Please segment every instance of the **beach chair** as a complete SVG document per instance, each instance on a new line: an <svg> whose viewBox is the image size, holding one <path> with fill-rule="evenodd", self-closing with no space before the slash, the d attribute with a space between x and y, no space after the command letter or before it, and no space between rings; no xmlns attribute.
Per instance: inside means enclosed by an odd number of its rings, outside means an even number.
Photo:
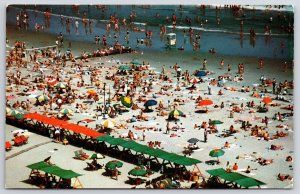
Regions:
<svg viewBox="0 0 300 194"><path fill-rule="evenodd" d="M76 150L78 151L74 151L75 157L76 159L85 160L89 158L89 155L85 154L82 150Z"/></svg>
<svg viewBox="0 0 300 194"><path fill-rule="evenodd" d="M85 169L90 170L98 170L99 168L91 163L86 162L87 164L87 168Z"/></svg>
<svg viewBox="0 0 300 194"><path fill-rule="evenodd" d="M28 142L29 137L23 136L25 135L20 135L19 137L23 142L23 144L27 144Z"/></svg>
<svg viewBox="0 0 300 194"><path fill-rule="evenodd" d="M5 142L5 147L6 151L8 151L12 149L12 147L11 143L8 141Z"/></svg>
<svg viewBox="0 0 300 194"><path fill-rule="evenodd" d="M18 136L17 136L13 139L14 143L14 146L20 146L24 144L22 139Z"/></svg>

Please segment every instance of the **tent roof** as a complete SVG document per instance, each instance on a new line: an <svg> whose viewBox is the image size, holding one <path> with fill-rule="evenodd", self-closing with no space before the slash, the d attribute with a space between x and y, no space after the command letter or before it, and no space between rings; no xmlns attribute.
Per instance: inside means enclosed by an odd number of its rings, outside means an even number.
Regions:
<svg viewBox="0 0 300 194"><path fill-rule="evenodd" d="M161 159L176 163L176 164L189 166L194 164L201 163L201 161L192 158L188 158L174 153L170 153L160 149L157 149L151 148L145 145L140 144L132 140L128 141L121 138L115 138L108 135L105 135L100 137L94 138L99 141L103 141L111 145L116 145L120 146L124 148L130 149L134 151L143 153L154 157L161 158Z"/></svg>
<svg viewBox="0 0 300 194"><path fill-rule="evenodd" d="M173 161L175 163L180 165L189 166L199 163L201 163L201 161L193 158L190 158L182 156L181 155L181 159Z"/></svg>
<svg viewBox="0 0 300 194"><path fill-rule="evenodd" d="M60 127L64 129L70 130L76 133L81 133L81 134L95 138L96 137L102 136L105 134L101 133L100 133L92 129L82 126L75 124L67 124Z"/></svg>
<svg viewBox="0 0 300 194"><path fill-rule="evenodd" d="M213 176L217 176L227 181L233 182L236 183L241 186L246 188L256 186L264 185L265 183L262 182L253 178L249 177L246 176L235 172L226 172L223 168L219 168L217 169L207 170L208 173Z"/></svg>
<svg viewBox="0 0 300 194"><path fill-rule="evenodd" d="M49 167L49 165L42 161L40 162L36 163L26 166L31 169L40 170L46 167Z"/></svg>
<svg viewBox="0 0 300 194"><path fill-rule="evenodd" d="M55 175L61 178L68 179L74 178L82 175L70 170L66 170L61 168L57 166L46 164L46 163L42 161L42 162L35 163L27 166L28 168L33 169L40 170L50 174Z"/></svg>
<svg viewBox="0 0 300 194"><path fill-rule="evenodd" d="M213 176L218 176L227 172L222 168L218 168L218 169L207 170L208 173Z"/></svg>
<svg viewBox="0 0 300 194"><path fill-rule="evenodd" d="M24 118L29 119L35 120L43 123L64 129L75 132L76 133L80 133L87 136L93 137L93 138L102 136L105 134L101 133L100 133L92 129L65 121L54 118L49 117L41 115L37 113L26 113L28 114L24 114Z"/></svg>
<svg viewBox="0 0 300 194"><path fill-rule="evenodd" d="M111 138L113 139L108 139L104 142L106 142L112 145L121 145L128 142L128 141L125 140L121 138Z"/></svg>
<svg viewBox="0 0 300 194"><path fill-rule="evenodd" d="M102 136L96 137L95 139L99 141L105 141L109 139L113 139L114 138L109 135L104 135Z"/></svg>
<svg viewBox="0 0 300 194"><path fill-rule="evenodd" d="M246 178L235 181L237 184L243 187L247 187L246 188L255 186L264 185L265 185L265 183L255 179L248 177Z"/></svg>
<svg viewBox="0 0 300 194"><path fill-rule="evenodd" d="M25 117L23 118L35 120L41 122L43 122L44 124L53 125L51 126L61 127L59 126L69 123L66 121L60 120L55 118L44 116L37 113L29 113L22 115Z"/></svg>

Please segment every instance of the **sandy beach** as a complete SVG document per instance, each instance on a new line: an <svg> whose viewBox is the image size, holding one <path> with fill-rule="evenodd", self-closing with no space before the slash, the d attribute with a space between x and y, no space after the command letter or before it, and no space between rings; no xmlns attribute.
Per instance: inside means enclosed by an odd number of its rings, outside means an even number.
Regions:
<svg viewBox="0 0 300 194"><path fill-rule="evenodd" d="M144 102L153 99L165 107L166 116L158 116L157 104L151 108L155 111L143 114L148 120L129 123L125 121L131 119L133 115L140 115L141 109L127 111L111 119L118 125L127 125L126 129L114 127L109 135L116 137L127 135L130 129L136 136L135 142L145 145L150 141L161 141L160 149L183 156L183 149L189 145L188 140L192 138L198 138L197 149L189 156L203 162L198 165L205 178L209 178L208 170L218 168L226 168L227 160L232 167L236 162L239 167L238 172L266 183L260 188L293 188L293 180L280 181L276 178L279 173L293 175L293 162L286 162L286 156L294 156L294 135L293 116L288 116L284 120L272 119L275 113L292 113L286 107L293 104L293 88L288 87L288 94L284 95L286 101L276 100L277 95L272 93L272 85L263 88L269 92L261 92L261 76L268 80L275 78L277 82L293 81L293 66L290 62L286 72L283 66L283 59L277 58L264 58L264 66L261 70L258 65L259 57L228 55L219 53L213 54L206 52L188 52L177 50L156 51L141 47L134 53L121 54L90 58L82 64L80 70L71 61L67 61L64 68L58 67L57 72L55 66L40 65L38 69L34 68L35 62L29 62L26 67L18 68L14 65L7 65L6 96L10 105L23 101L28 101L32 106L29 112L45 113L43 106L35 106L36 96L44 94L44 90L37 89L30 91L26 91L30 85L15 84L13 80L8 83L8 77L16 75L18 70L26 82L38 85L32 82L36 76L42 74L46 79L41 82L47 85L48 77L59 75L60 82L71 84L72 89L76 89L76 96L85 96L67 104L63 104L61 108L71 109L74 113L70 118L69 122L76 123L84 119L90 119L95 121L85 124L81 124L93 129L107 119L100 117L96 119L96 108L104 104L103 83L106 82L106 92L111 89L111 104L121 104L113 97L116 92L114 80L105 79L105 76L116 73L120 64L128 64L134 59L144 62L149 66L141 78L152 84L148 93L144 92L143 87L138 87L132 100L139 108L144 108ZM79 177L84 188L132 188L133 186L126 183L129 171L137 165L125 162L123 167L119 169L122 173L117 181L101 174L106 170L90 171L84 170L87 162L74 159L74 151L80 149L73 145L63 145L54 141L50 138L28 131L29 143L18 147L14 145L11 151L6 152L6 165L5 184L6 188L39 188L26 182L31 171L26 166L51 156L51 162L63 168L72 170L83 175ZM15 40L26 42L26 48L48 46L54 44L57 36L40 32L22 31L16 31L14 26L7 25L7 38L11 47ZM195 78L192 73L203 67L203 59L207 60L207 69L208 75L201 77L204 83L195 83L196 88L192 92L187 88L193 85L182 76L177 82L176 72L173 67L176 63L180 66L182 74L186 71L191 73L190 79ZM83 50L93 53L98 47L94 44L72 40L72 51L75 56L79 56ZM222 124L216 125L218 132L209 134L204 144L204 128L193 127L209 121L209 119L222 121ZM85 103L86 108L77 112L76 104L84 104L86 97L87 90L96 90L99 95L99 101L89 104ZM186 117L177 116L178 122L170 122L171 128L180 127L166 134L166 129L168 114L174 109L182 111ZM265 130L268 134L269 140L251 135L251 129L256 125L263 128L267 125L262 121L265 117L269 118L268 126ZM257 88L258 93L272 98L274 106L267 104L268 111L264 113L257 112L259 105L263 106L263 96L253 97L253 87ZM221 148L225 151L224 155L219 157L220 164L209 165L205 162L214 159L209 155L210 151L217 148ZM207 107L208 113L196 113L206 108L197 106L196 100L198 96L213 101L213 105ZM12 141L14 131L19 129L14 126L6 125L5 134L6 141ZM239 76L237 67L240 63L244 64L244 78L240 81L233 81L234 76ZM121 80L120 84L128 84L134 81L133 75L117 76ZM230 77L224 80L222 86L209 84L213 79L218 80L219 76ZM53 103L53 110L46 104L48 115L55 115L59 114L60 109L55 109L57 104ZM261 165L256 161L260 157L273 160L270 165ZM99 87L95 86L96 81L91 84L90 77L91 73L97 71L96 80L101 82ZM234 112L234 116L230 119L230 112L234 106L240 107L244 105L242 111ZM237 131L226 138L221 135L227 133L231 124ZM241 129L242 121L249 121L252 125L248 130ZM107 156L103 159L98 159L99 164L104 164L115 158ZM159 78L163 68L170 81L165 81ZM181 183L181 188L189 188L193 182L185 181ZM277 131L285 133L285 137L273 138ZM281 145L283 149L277 150L271 150L271 145ZM150 178L152 179L161 176L161 172L155 172ZM251 92L242 92L241 89L249 86ZM255 107L247 107L247 102L255 102ZM225 62L224 69L219 68L222 58ZM251 173L244 173L248 166L252 167ZM94 154L93 150L83 150L90 155ZM145 101L138 103L138 96L142 97ZM230 144L230 148L224 148L225 141ZM62 53L66 52L68 47L60 48ZM84 86L78 86L78 82L84 80ZM145 183L135 187L145 189ZM229 63L232 67L230 71L226 68ZM25 96L18 95L20 92L29 94ZM178 104L173 105L175 99L179 99ZM169 87L164 91L160 88L164 86ZM208 87L211 87L211 95L208 94ZM145 141L143 141L143 130L145 130ZM219 108L223 101L225 108ZM219 90L223 91L223 95L218 95ZM177 86L181 87L179 91L175 90ZM81 64L79 59L74 63ZM81 72L82 78L77 77ZM119 92L125 94L125 90ZM188 171L193 167L187 167Z"/></svg>

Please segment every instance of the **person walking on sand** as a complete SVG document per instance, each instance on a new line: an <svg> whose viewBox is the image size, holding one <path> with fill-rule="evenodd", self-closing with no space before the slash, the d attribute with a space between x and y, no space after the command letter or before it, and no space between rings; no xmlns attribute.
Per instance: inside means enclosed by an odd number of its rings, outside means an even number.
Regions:
<svg viewBox="0 0 300 194"><path fill-rule="evenodd" d="M146 134L144 129L143 131L142 136L143 137L143 141L145 141Z"/></svg>
<svg viewBox="0 0 300 194"><path fill-rule="evenodd" d="M207 129L205 129L204 134L204 143L208 142L207 141Z"/></svg>
<svg viewBox="0 0 300 194"><path fill-rule="evenodd" d="M170 132L170 122L168 120L166 127L166 134L169 134Z"/></svg>

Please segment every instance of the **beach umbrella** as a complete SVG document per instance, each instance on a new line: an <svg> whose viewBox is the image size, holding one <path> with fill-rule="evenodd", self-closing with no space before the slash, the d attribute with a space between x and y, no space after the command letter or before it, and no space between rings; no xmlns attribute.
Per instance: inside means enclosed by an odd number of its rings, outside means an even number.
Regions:
<svg viewBox="0 0 300 194"><path fill-rule="evenodd" d="M122 96L121 98L121 102L125 107L129 108L133 105L132 100L131 98L126 96Z"/></svg>
<svg viewBox="0 0 300 194"><path fill-rule="evenodd" d="M145 168L139 166L137 167L136 167L128 172L129 175L138 176L145 176L147 174L147 170L146 172Z"/></svg>
<svg viewBox="0 0 300 194"><path fill-rule="evenodd" d="M54 84L58 83L58 80L57 79L53 79L48 81L47 80L47 84L51 86L56 85Z"/></svg>
<svg viewBox="0 0 300 194"><path fill-rule="evenodd" d="M214 120L209 123L210 124L215 124L213 125L218 124L223 124L223 122L218 120Z"/></svg>
<svg viewBox="0 0 300 194"><path fill-rule="evenodd" d="M59 112L65 115L69 114L72 115L75 113L70 109L66 108L63 109Z"/></svg>
<svg viewBox="0 0 300 194"><path fill-rule="evenodd" d="M196 138L192 138L187 141L189 143L196 143L200 141L200 140Z"/></svg>
<svg viewBox="0 0 300 194"><path fill-rule="evenodd" d="M264 97L262 101L262 102L266 104L270 104L272 102L272 98L270 97Z"/></svg>
<svg viewBox="0 0 300 194"><path fill-rule="evenodd" d="M214 104L213 103L213 101L208 99L203 99L205 100L201 100L198 104L198 106L206 106L206 110L207 110L207 106L210 105Z"/></svg>
<svg viewBox="0 0 300 194"><path fill-rule="evenodd" d="M106 162L105 168L110 169L114 169L119 168L123 166L123 163L120 161L116 160L111 160L113 161L109 161L107 164Z"/></svg>
<svg viewBox="0 0 300 194"><path fill-rule="evenodd" d="M174 117L178 116L182 116L184 113L182 111L175 109L177 110L172 110L169 114L169 116L174 116Z"/></svg>
<svg viewBox="0 0 300 194"><path fill-rule="evenodd" d="M10 116L14 116L19 114L23 114L19 111L17 110L12 110L7 114Z"/></svg>
<svg viewBox="0 0 300 194"><path fill-rule="evenodd" d="M46 95L40 95L36 97L39 102L48 101L49 99L50 98Z"/></svg>
<svg viewBox="0 0 300 194"><path fill-rule="evenodd" d="M190 81L190 83L194 83L195 84L199 82L200 80L194 77L194 79L193 77Z"/></svg>
<svg viewBox="0 0 300 194"><path fill-rule="evenodd" d="M149 107L149 106L153 106L157 104L157 101L155 100L149 100L145 102L144 106Z"/></svg>
<svg viewBox="0 0 300 194"><path fill-rule="evenodd" d="M6 107L6 114L9 115L12 111L13 110L8 107Z"/></svg>
<svg viewBox="0 0 300 194"><path fill-rule="evenodd" d="M120 70L130 70L132 68L128 65L122 65L117 68Z"/></svg>
<svg viewBox="0 0 300 194"><path fill-rule="evenodd" d="M218 157L219 157L224 155L225 151L221 149L215 149L211 151L210 150L209 156L213 157L217 157L217 160L219 161Z"/></svg>
<svg viewBox="0 0 300 194"><path fill-rule="evenodd" d="M141 65L142 64L139 60L135 59L134 58L131 62L132 64L137 65Z"/></svg>
<svg viewBox="0 0 300 194"><path fill-rule="evenodd" d="M89 95L97 95L97 92L94 90L88 90L87 93Z"/></svg>
<svg viewBox="0 0 300 194"><path fill-rule="evenodd" d="M103 120L102 125L106 128L112 128L117 124L115 122L108 119L104 121Z"/></svg>
<svg viewBox="0 0 300 194"><path fill-rule="evenodd" d="M57 88L59 88L63 89L67 87L67 85L63 83L59 83L55 84L56 89Z"/></svg>
<svg viewBox="0 0 300 194"><path fill-rule="evenodd" d="M206 72L204 71L197 71L195 74L196 77L199 77L206 76Z"/></svg>
<svg viewBox="0 0 300 194"><path fill-rule="evenodd" d="M91 155L89 159L103 159L106 157L104 155L97 153L95 153Z"/></svg>

